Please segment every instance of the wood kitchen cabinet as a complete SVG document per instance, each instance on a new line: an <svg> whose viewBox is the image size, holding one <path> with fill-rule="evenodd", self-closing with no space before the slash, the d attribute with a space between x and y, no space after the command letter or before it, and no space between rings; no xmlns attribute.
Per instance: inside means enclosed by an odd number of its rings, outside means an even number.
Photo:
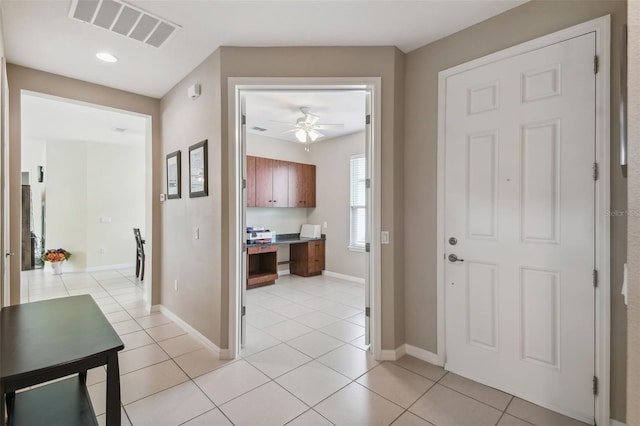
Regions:
<svg viewBox="0 0 640 426"><path fill-rule="evenodd" d="M295 163L289 162L289 207L300 207L305 208L316 207L315 165L304 164L300 163Z"/></svg>
<svg viewBox="0 0 640 426"><path fill-rule="evenodd" d="M316 166L312 165L259 157L247 156L247 170L246 174L247 184L247 207L294 207L305 208L316 207Z"/></svg>
<svg viewBox="0 0 640 426"><path fill-rule="evenodd" d="M247 207L256 207L256 175L255 171L256 163L256 157L250 156L246 156L247 166L246 177L247 203Z"/></svg>
<svg viewBox="0 0 640 426"><path fill-rule="evenodd" d="M291 244L290 249L290 273L306 277L321 274L325 267L325 240L314 240L308 242Z"/></svg>
<svg viewBox="0 0 640 426"><path fill-rule="evenodd" d="M248 289L265 285L274 284L278 277L277 262L277 254L278 246L274 245L258 246L249 246L247 249L247 281L246 285Z"/></svg>
<svg viewBox="0 0 640 426"><path fill-rule="evenodd" d="M288 188L288 162L278 160L259 157L255 157L255 207L288 207L288 197L289 193Z"/></svg>

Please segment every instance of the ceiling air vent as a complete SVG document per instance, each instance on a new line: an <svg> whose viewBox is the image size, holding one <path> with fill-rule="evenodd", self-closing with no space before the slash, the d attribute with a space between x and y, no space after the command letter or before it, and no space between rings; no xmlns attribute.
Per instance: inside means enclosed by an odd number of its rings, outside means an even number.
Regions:
<svg viewBox="0 0 640 426"><path fill-rule="evenodd" d="M73 0L69 14L70 18L94 25L99 27L158 48L166 42L176 33L180 26L136 7L119 0Z"/></svg>
<svg viewBox="0 0 640 426"><path fill-rule="evenodd" d="M256 126L253 126L251 129L256 131L263 132L267 131L268 129Z"/></svg>

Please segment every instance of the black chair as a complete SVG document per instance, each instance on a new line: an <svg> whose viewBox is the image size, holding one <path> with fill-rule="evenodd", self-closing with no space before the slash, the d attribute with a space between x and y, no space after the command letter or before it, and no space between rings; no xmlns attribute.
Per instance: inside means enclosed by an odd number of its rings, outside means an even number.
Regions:
<svg viewBox="0 0 640 426"><path fill-rule="evenodd" d="M144 245L145 241L142 239L139 228L133 228L134 235L136 242L136 278L140 277L140 281L143 281L144 277L145 259Z"/></svg>

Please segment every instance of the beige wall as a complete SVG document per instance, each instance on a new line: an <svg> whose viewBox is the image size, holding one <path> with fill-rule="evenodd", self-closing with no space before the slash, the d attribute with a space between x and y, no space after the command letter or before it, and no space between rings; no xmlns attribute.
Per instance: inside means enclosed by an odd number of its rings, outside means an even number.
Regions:
<svg viewBox="0 0 640 426"><path fill-rule="evenodd" d="M627 422L629 426L640 425L640 363L640 217L636 214L629 217L628 252L628 303L628 372L627 395ZM629 27L628 42L628 58L629 62L628 85L628 110L629 172L629 212L640 212L640 1L634 0L628 3L628 23Z"/></svg>
<svg viewBox="0 0 640 426"><path fill-rule="evenodd" d="M402 88L404 55L395 47L299 47L255 48L221 47L220 52L221 59L222 103L222 158L228 161L222 162L223 204L227 210L222 212L223 229L229 229L229 233L224 237L223 246L230 248L223 251L222 265L226 265L222 277L224 282L228 282L232 272L232 263L228 255L236 252L232 239L233 208L235 201L234 185L235 167L232 160L233 152L228 125L228 97L227 78L232 77L380 77L382 82L381 141L382 178L381 187L381 229L390 231L391 243L381 247L382 320L382 349L394 349L405 341L401 331L404 318L402 291L404 270L398 260L403 258L403 196L403 131L401 108L404 102L404 92ZM225 322L223 329L229 325Z"/></svg>
<svg viewBox="0 0 640 426"><path fill-rule="evenodd" d="M160 253L161 236L159 224L159 203L156 196L150 194L160 194L160 172L164 165L160 148L161 135L160 126L160 104L159 100L28 68L10 64L7 68L10 92L9 107L10 180L11 236L11 247L20 247L20 193L21 139L21 91L26 90L151 116L152 121L151 126L152 143L146 147L145 158L149 167L145 186L146 200L146 221L154 224L152 229L147 231L145 236L148 255L155 259L159 259ZM159 287L160 261L152 263L145 275L145 283L152 286L152 298L151 303L156 304L160 300ZM20 258L14 255L11 262L11 303L15 304L20 302Z"/></svg>
<svg viewBox="0 0 640 426"><path fill-rule="evenodd" d="M186 191L181 200L169 200L162 206L162 303L221 348L228 348L229 291L234 273L234 257L237 250L235 239L235 141L228 136L233 132L228 128L228 77L382 77L382 227L402 239L402 228L398 226L402 216L402 205L398 201L398 188L402 188L402 138L402 127L396 109L403 101L404 92L396 89L401 76L396 63L403 58L395 47L333 48L244 48L222 47L200 65L162 99L163 156L177 149L183 149L183 181L186 177L187 146L205 138L209 138L209 197L189 200ZM382 348L394 350L402 339L396 336L396 323L403 320L403 298L397 298L397 287L402 285L402 268L394 263L396 252L403 249L393 240L382 252L383 319ZM197 81L202 85L202 96L193 102L186 97L186 88ZM200 241L194 241L192 237L194 226L200 226ZM183 277L178 293L173 290L173 280Z"/></svg>
<svg viewBox="0 0 640 426"><path fill-rule="evenodd" d="M162 158L173 151L181 150L182 163L181 172L182 198L168 200L161 204L162 214L161 230L163 237L162 256L162 267L161 303L219 347L226 348L226 341L221 340L221 334L226 332L226 326L222 327L223 317L228 315L228 301L223 294L222 287L228 285L222 279L222 240L223 230L221 218L223 203L221 176L220 119L221 112L220 89L220 54L216 51L161 99L163 145ZM189 146L208 139L208 197L189 198L188 166L189 162ZM193 101L187 97L187 88L195 83L200 83L202 95ZM162 167L162 192L166 192L166 170ZM195 227L199 227L199 240L194 239ZM178 291L174 291L174 280L178 280Z"/></svg>
<svg viewBox="0 0 640 426"><path fill-rule="evenodd" d="M611 122L616 124L618 115L618 85L621 26L626 22L626 1L540 1L534 0L500 15L409 53L406 59L405 102L405 187L406 201L404 205L405 233L405 297L406 343L434 352L437 352L436 281L436 191L438 92L438 72L451 67L552 32L608 14L612 15ZM619 294L622 280L622 266L626 257L626 218L616 217L611 220L611 286L612 290L611 341L611 414L614 419L625 420L626 345L626 310ZM626 210L626 181L617 163L619 156L617 144L618 128L612 125L611 138L611 210ZM426 227L426 235L413 230Z"/></svg>
<svg viewBox="0 0 640 426"><path fill-rule="evenodd" d="M349 214L350 208L350 156L365 153L365 132L359 132L312 145L310 154L316 167L316 209L309 209L308 223L319 224L327 223L327 228L322 230L326 237L326 271L333 272L363 279L365 275L365 253L349 250L350 228Z"/></svg>

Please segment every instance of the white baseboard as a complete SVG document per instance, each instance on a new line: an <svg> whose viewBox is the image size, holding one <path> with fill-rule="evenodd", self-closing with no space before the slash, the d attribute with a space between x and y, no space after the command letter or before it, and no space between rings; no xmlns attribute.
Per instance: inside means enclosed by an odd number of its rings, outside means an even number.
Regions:
<svg viewBox="0 0 640 426"><path fill-rule="evenodd" d="M135 263L123 263L125 264L120 264L110 265L100 266L96 267L86 268L86 272L95 272L108 270L119 269L124 269L133 268L135 267Z"/></svg>
<svg viewBox="0 0 640 426"><path fill-rule="evenodd" d="M414 357L424 361L438 366L442 366L439 361L437 354L408 344L404 344L406 354Z"/></svg>
<svg viewBox="0 0 640 426"><path fill-rule="evenodd" d="M381 350L380 355L380 359L378 360L385 361L393 361L397 360L403 356L405 355L405 345L401 345L401 346L397 348L394 350Z"/></svg>
<svg viewBox="0 0 640 426"><path fill-rule="evenodd" d="M336 278L344 280L358 283L363 284L365 283L365 279L363 278L353 276L324 270L322 274L328 277Z"/></svg>
<svg viewBox="0 0 640 426"><path fill-rule="evenodd" d="M170 310L162 305L154 305L151 309L152 312L160 312L168 317L183 328L207 348L213 351L216 356L220 359L231 359L229 349L221 349L216 345Z"/></svg>
<svg viewBox="0 0 640 426"><path fill-rule="evenodd" d="M279 276L290 275L290 269L282 269L277 271Z"/></svg>
<svg viewBox="0 0 640 426"><path fill-rule="evenodd" d="M610 419L610 426L626 426L626 424L616 420L612 419Z"/></svg>

